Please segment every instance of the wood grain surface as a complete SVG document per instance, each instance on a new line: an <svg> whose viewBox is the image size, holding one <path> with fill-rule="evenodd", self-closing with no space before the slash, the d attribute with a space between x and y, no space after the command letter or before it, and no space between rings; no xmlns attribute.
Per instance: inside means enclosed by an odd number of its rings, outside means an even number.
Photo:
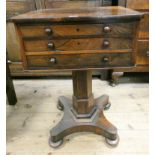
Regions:
<svg viewBox="0 0 155 155"><path fill-rule="evenodd" d="M75 9L74 8L68 9L49 9L34 11L30 12L20 15L13 17L9 20L11 21L23 23L24 22L33 22L31 23L37 22L41 22L45 21L50 22L74 22L78 21L78 22L82 21L89 22L105 22L114 21L112 22L118 21L122 18L124 22L129 20L140 19L143 15L144 14L133 10L122 7L117 6L119 7L114 6L108 7L109 6L105 7L91 7L93 8L83 7Z"/></svg>
<svg viewBox="0 0 155 155"><path fill-rule="evenodd" d="M23 26L20 26L19 29L21 32L23 37L53 37L60 37L71 36L90 35L94 36L99 35L104 35L118 37L131 37L133 34L133 29L135 25L135 22L130 22L132 23L123 24L125 23L120 23L110 24L112 23L106 24L86 24L62 25L52 25L52 23L46 24L42 23L42 25L35 25L37 24L31 25L31 24ZM107 26L108 27L110 28L109 32L107 32L104 30ZM49 30L49 33L46 32L46 30Z"/></svg>
<svg viewBox="0 0 155 155"><path fill-rule="evenodd" d="M99 68L118 67L128 67L132 65L132 54L130 53L116 54L83 54L65 55L58 55L54 54L45 56L27 56L28 66L31 69L54 69L73 69L73 70L77 68L77 69L88 68ZM55 61L56 62L52 63L50 61L51 58L55 59ZM106 61L104 60L105 58L109 60Z"/></svg>

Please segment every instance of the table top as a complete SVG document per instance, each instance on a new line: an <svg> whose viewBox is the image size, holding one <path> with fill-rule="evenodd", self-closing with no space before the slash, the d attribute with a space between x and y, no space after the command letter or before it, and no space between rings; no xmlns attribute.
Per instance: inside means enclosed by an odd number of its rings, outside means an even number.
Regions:
<svg viewBox="0 0 155 155"><path fill-rule="evenodd" d="M143 15L143 13L126 8L118 6L111 6L109 7L93 7L89 8L84 7L80 8L58 9L48 9L33 11L23 14L16 16L10 19L11 21L16 22L28 22L45 21L50 22L48 21L55 22L62 22L75 21L73 22L80 21L87 21L87 22L95 20L100 21L104 21L104 22L108 20L114 21L115 20L120 20L125 19L132 20L141 18Z"/></svg>

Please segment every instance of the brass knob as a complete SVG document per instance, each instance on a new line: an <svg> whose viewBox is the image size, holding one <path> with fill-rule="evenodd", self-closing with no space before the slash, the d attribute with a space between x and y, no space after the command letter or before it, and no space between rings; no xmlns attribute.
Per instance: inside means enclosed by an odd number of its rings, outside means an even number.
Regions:
<svg viewBox="0 0 155 155"><path fill-rule="evenodd" d="M109 31L110 33L111 29L109 26L105 26L104 28L104 32L108 33Z"/></svg>
<svg viewBox="0 0 155 155"><path fill-rule="evenodd" d="M55 45L54 47L54 43L50 42L49 44L48 42L48 48L50 49L54 49Z"/></svg>
<svg viewBox="0 0 155 155"><path fill-rule="evenodd" d="M103 57L103 62L108 62L109 60L109 58L107 57Z"/></svg>
<svg viewBox="0 0 155 155"><path fill-rule="evenodd" d="M50 28L45 28L45 33L48 35L52 34L52 29Z"/></svg>
<svg viewBox="0 0 155 155"><path fill-rule="evenodd" d="M147 51L146 54L149 58L149 51Z"/></svg>
<svg viewBox="0 0 155 155"><path fill-rule="evenodd" d="M50 63L55 64L56 63L56 59L54 58L50 58L49 62L50 60Z"/></svg>
<svg viewBox="0 0 155 155"><path fill-rule="evenodd" d="M104 43L103 43L105 47L107 47L111 44L110 43L108 40L104 40Z"/></svg>

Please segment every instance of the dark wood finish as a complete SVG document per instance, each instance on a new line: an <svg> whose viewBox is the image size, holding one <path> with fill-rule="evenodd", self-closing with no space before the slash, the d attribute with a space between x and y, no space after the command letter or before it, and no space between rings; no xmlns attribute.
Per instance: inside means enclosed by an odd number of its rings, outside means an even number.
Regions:
<svg viewBox="0 0 155 155"><path fill-rule="evenodd" d="M133 29L135 25L134 21L133 23L123 24L125 23L105 24L96 24L90 25L86 24L82 25L53 25L49 24L43 25L26 25L20 26L20 30L24 38L30 38L34 37L37 38L44 37L48 38L52 37L73 36L78 36L85 35L85 36L89 35L93 36L100 35L115 37L123 36L124 37L132 37L133 35Z"/></svg>
<svg viewBox="0 0 155 155"><path fill-rule="evenodd" d="M102 68L121 67L129 67L134 65L132 62L132 54L130 51L129 53L125 53L117 54L119 53L109 54L101 54L103 53L97 54L72 54L74 55L68 54L63 54L61 55L57 54L53 54L45 56L27 56L28 68L31 69L73 69L92 68ZM51 59L53 59L55 60L51 62Z"/></svg>
<svg viewBox="0 0 155 155"><path fill-rule="evenodd" d="M73 1L67 0L7 0L6 2L7 14L7 18L11 17L15 15L21 14L31 10L39 9L52 8L58 8L67 7L65 8L74 7L81 7L85 6L89 7L98 6L108 6L112 4L112 0L77 0ZM40 70L39 70L35 72L31 70L29 72L25 72L20 66L20 71L17 64L22 63L19 46L18 39L16 38L16 34L14 31L14 25L11 23L7 23L7 40L8 58L10 62L11 60L11 63L9 65L11 71L11 75L14 76L40 76L47 76L49 73L49 76L58 74L58 77L60 74L57 72L52 72L48 71L45 73ZM62 72L61 75L64 75L62 74L66 75L66 73ZM93 75L96 75L95 71L94 73L93 71ZM97 74L99 75L102 74L98 72ZM67 74L70 75L71 75L71 73Z"/></svg>
<svg viewBox="0 0 155 155"><path fill-rule="evenodd" d="M92 117L91 115L86 117L84 122L80 121L80 116L75 113L73 113L72 108L73 110L72 103L72 102L65 97L63 97L63 96L59 98L59 101L64 110L64 114L63 118L58 125L53 128L50 132L51 135L49 143L53 148L54 144L52 143L57 143L63 139L63 137L69 135L73 133L80 132L93 132L93 133L101 135L105 137L108 144L109 144L112 146L117 146L119 139L117 132L117 128L108 121L105 117L103 113L104 106L105 107L108 103L108 96L104 95L95 100L94 103L96 105L96 109L95 112L92 112ZM57 147L57 145L54 146Z"/></svg>
<svg viewBox="0 0 155 155"><path fill-rule="evenodd" d="M110 140L109 145L111 141L115 142L112 146L117 145L119 140L116 127L111 124L105 117L103 113L103 110L109 102L109 98L106 94L96 99L93 98L92 89L92 75L91 71L75 71L77 72L73 72L73 104L72 106L72 101L63 96L59 98L59 108L64 111L64 115L62 119L57 126L52 129L51 130L51 135L49 143L52 146L54 146L53 143L56 143L62 140L64 136L66 136L72 133L79 132L92 132L103 136Z"/></svg>
<svg viewBox="0 0 155 155"><path fill-rule="evenodd" d="M36 66L36 68L36 69L40 69L37 66L41 62L40 68L44 68L42 67L48 68L49 62L49 56L42 59L36 56L36 60L40 62L33 63L30 57L25 56L26 52L39 52L50 51L53 55L52 51L56 50L59 55L61 51L66 51L66 54L71 54L70 51L77 51L82 50L90 53L92 49L93 50L97 50L96 53L100 52L99 50L105 49L102 53L106 52L106 49L112 49L110 50L117 49L129 49L133 48L132 55L132 62L136 61L135 60L135 53L136 45L132 46L135 39L131 39L137 37L137 33L135 33L138 27L136 20L140 20L143 15L140 13L129 9L125 9L122 7L99 7L97 8L83 8L77 9L70 15L73 9L63 9L43 10L35 12L31 12L11 18L13 19L10 20L16 23L16 27L20 37L21 50L22 58L24 65L24 69L33 69L32 65ZM64 24L68 26L72 23L74 29L75 25L79 25L84 26L83 30L84 30L87 22L94 24L94 23L98 24L102 24L109 25L112 23L117 26L112 26L112 30L108 32L105 32L106 34L102 36L98 35L95 36L100 38L95 38L91 35L88 35L87 30L86 35L82 34L76 35L75 39L69 39L63 34L59 39L57 38L51 40L43 38L41 40L29 38L23 38L22 33L20 30L21 26L25 23L31 25L35 23L36 25L41 24L49 24L49 26L52 21L52 24L60 25ZM127 34L132 34L130 38L123 37L122 33ZM101 56L96 56L97 60L99 60L99 66L101 61ZM120 30L118 27L119 24L122 23L121 21L125 22L126 24L120 26ZM111 36L112 38L107 37L111 35L109 33L118 34L117 36ZM90 68L94 68L93 64L90 60ZM66 56L66 60L70 60L71 58L70 56ZM74 34L74 31L70 32L70 37L73 36L72 33ZM109 67L118 67L118 65L114 66L112 61L112 65ZM49 48L49 44L52 45L52 49ZM115 60L113 58L109 61L113 60L117 61L114 55ZM126 29L122 27L126 26L124 25L128 25ZM74 58L69 62L73 62ZM69 70L72 66L70 64ZM73 68L76 69L74 64ZM113 30L116 27L118 29ZM100 66L103 68L106 66ZM54 65L52 68L55 69ZM84 33L86 31L81 31ZM104 26L103 29L104 32Z"/></svg>
<svg viewBox="0 0 155 155"><path fill-rule="evenodd" d="M132 21L136 21L140 19L144 15L141 13L130 9L126 9L122 7L94 7L90 8L84 7L80 7L82 8L72 9L48 9L29 12L28 13L19 15L12 18L9 20L17 23L34 23L34 21L40 23L44 22L61 23L59 22L68 23L68 22L71 23L79 22L90 23L88 22L95 23L109 23L114 22L114 23L123 21L125 22Z"/></svg>
<svg viewBox="0 0 155 155"><path fill-rule="evenodd" d="M59 39L42 40L26 41L25 39L24 43L25 51L28 52L33 52L50 51L54 51L58 53L60 51L70 51L89 50L93 50L112 49L131 49L132 47L132 39L128 38L104 38L97 38L73 39L69 39L65 38L67 39Z"/></svg>
<svg viewBox="0 0 155 155"><path fill-rule="evenodd" d="M13 64L16 66L17 63L21 63L22 60L21 59L19 45L18 39L17 35L15 31L14 24L12 23L7 22L6 33L7 31L6 40L8 55L8 60L12 63L9 63L10 70L11 74L11 77L15 72L16 71L11 69L10 65ZM33 0L7 0L6 3L6 13L7 19L8 19L13 16L21 14L26 12L31 11L36 9L35 1Z"/></svg>
<svg viewBox="0 0 155 155"><path fill-rule="evenodd" d="M117 72L125 72L123 71L128 72L138 72L136 73L141 72L148 72L149 68L149 66L147 65L136 65L135 67L129 68L124 68L126 69L122 68L118 68L114 69L116 73ZM116 74L115 73L115 75L116 75Z"/></svg>
<svg viewBox="0 0 155 155"><path fill-rule="evenodd" d="M137 64L142 65L148 65L149 63L149 44L148 40L139 40L138 43L138 47L136 60Z"/></svg>
<svg viewBox="0 0 155 155"><path fill-rule="evenodd" d="M92 92L92 75L91 71L75 71L72 73L73 79L73 106L74 108L78 114L88 114L93 110L94 98ZM84 91L81 91L82 90Z"/></svg>
<svg viewBox="0 0 155 155"><path fill-rule="evenodd" d="M6 41L7 45L8 55L8 60L12 62L12 63L17 62L21 62L21 58L20 55L18 39L15 31L14 24L10 23L7 23L7 28L6 26L7 32L7 40L6 38L7 42ZM31 11L36 9L34 0L7 0L6 3L6 11L7 19L8 19L13 16L21 14L26 12Z"/></svg>
<svg viewBox="0 0 155 155"><path fill-rule="evenodd" d="M65 97L63 97L63 96L59 98L59 103L64 110L64 114L63 118L58 125L53 128L50 132L51 136L49 142L50 146L55 147L56 147L61 144L61 139L62 141L63 137L71 134L77 132L91 132L104 136L106 139L107 143L113 146L117 146L119 139L117 132L117 128L108 121L105 117L103 113L104 106L105 107L108 103L108 96L104 95L95 100L94 103L96 105L96 109L95 112L92 112L92 117L91 115L84 118L83 117L84 121L80 121L80 116L75 113L73 113L72 108L73 110L72 103L72 102Z"/></svg>
<svg viewBox="0 0 155 155"><path fill-rule="evenodd" d="M144 19L143 17L140 23L139 39L148 39L149 37L149 13L147 12L144 13Z"/></svg>
<svg viewBox="0 0 155 155"><path fill-rule="evenodd" d="M31 12L15 17L11 19L15 24L19 36L20 48L25 70L49 70L53 71L57 70L71 70L73 75L73 98L72 102L64 97L59 97L58 109L64 110L64 116L57 126L51 130L49 143L52 147L56 147L60 145L64 137L72 133L87 131L99 134L105 137L108 144L112 146L116 146L119 140L116 127L107 121L102 111L110 107L109 98L106 94L95 100L92 93L92 69L96 70L99 69L130 68L135 65L135 56L137 48L137 42L135 42L138 36L138 31L140 19L143 15L142 13L121 7L105 7L84 8L70 9L57 9ZM32 31L34 35L30 35L29 31L29 26L34 27ZM60 27L68 32L68 34L60 29ZM49 25L46 29L43 25ZM26 30L22 31L25 26ZM97 23L97 27L93 26ZM35 26L38 30L34 30ZM89 22L90 27L87 26ZM85 28L88 27L89 31ZM28 29L28 35L26 32Z"/></svg>
<svg viewBox="0 0 155 155"><path fill-rule="evenodd" d="M72 76L72 72L70 71L61 71L61 72L59 71L51 72L50 68L48 71L47 69L45 70L46 69L40 70L24 70L22 63L11 63L10 65L9 63L9 68L13 71L11 75L11 76L18 77L24 76L25 77L34 77L35 74L35 77L48 76L55 77L53 78L58 77L70 77ZM97 77L101 76L101 71L99 70L95 70L97 71L93 71L93 76L97 76ZM104 80L106 79L104 78L103 78Z"/></svg>
<svg viewBox="0 0 155 155"><path fill-rule="evenodd" d="M9 105L15 105L17 103L17 99L14 87L12 79L10 74L10 70L7 62L6 65L6 89L7 97Z"/></svg>

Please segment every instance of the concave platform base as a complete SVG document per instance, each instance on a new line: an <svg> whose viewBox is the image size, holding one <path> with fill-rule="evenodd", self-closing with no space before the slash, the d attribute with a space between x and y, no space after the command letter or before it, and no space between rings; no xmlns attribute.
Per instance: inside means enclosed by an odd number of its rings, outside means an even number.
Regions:
<svg viewBox="0 0 155 155"><path fill-rule="evenodd" d="M103 113L104 108L109 107L109 97L106 95L104 95L94 100L94 106L90 114L88 115L80 115L76 113L73 107L72 101L63 96L59 97L59 101L58 106L59 109L64 111L64 115L60 122L52 129L51 128L50 135L49 144L50 146L55 148L59 146L63 143L63 138L68 135L77 132L92 132L96 134L102 135L106 139L106 143L107 143L112 146L117 146L119 139L117 132L117 128L108 121L105 117Z"/></svg>

